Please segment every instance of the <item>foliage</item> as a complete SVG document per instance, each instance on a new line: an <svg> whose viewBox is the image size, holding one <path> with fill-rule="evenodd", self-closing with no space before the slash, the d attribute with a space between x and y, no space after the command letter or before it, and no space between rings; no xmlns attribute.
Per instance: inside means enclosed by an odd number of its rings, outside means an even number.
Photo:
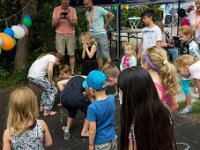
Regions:
<svg viewBox="0 0 200 150"><path fill-rule="evenodd" d="M28 66L42 53L50 52L51 51L55 51L55 29L51 26L52 14L54 7L59 5L60 0L55 0L51 1L47 0L42 1L38 1L38 10L36 18L33 19L33 24L31 28L30 35L31 38L30 41L31 54L29 58L29 64L27 64L27 69L23 71L23 74L17 74L20 76L14 78L13 75L14 59L16 50L14 49L11 51L3 51L0 57L0 84L9 85L12 83L20 83L18 82L26 80L26 74L28 70ZM76 7L78 19L78 24L76 27L76 62L77 66L76 67L79 72L81 65L81 61L82 47L79 40L79 37L81 33L86 31L85 9L82 7ZM129 17L137 16L141 16L141 14L148 6L135 6L133 9L129 7L129 9L125 9L125 8L121 10L121 27L130 27L128 20ZM21 9L19 2L20 1L14 0L10 1L5 1L6 3L1 7L2 9L0 16L0 18L4 18L11 15ZM12 20L8 21L8 26L11 26L20 22L21 15L19 15ZM161 18L160 11L158 14L158 9L160 5L152 5L153 9L156 11L156 15ZM109 11L114 13L117 18L116 11L113 6L109 7ZM115 29L116 27L116 19L111 23L111 27ZM1 32L5 27L5 23L0 22L0 26ZM138 27L142 27L144 26L141 21ZM68 61L66 58L66 64Z"/></svg>

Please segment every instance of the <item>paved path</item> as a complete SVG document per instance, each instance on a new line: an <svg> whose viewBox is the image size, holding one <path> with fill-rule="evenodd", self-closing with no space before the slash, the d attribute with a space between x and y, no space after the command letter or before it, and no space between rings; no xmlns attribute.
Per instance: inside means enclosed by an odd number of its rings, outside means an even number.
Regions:
<svg viewBox="0 0 200 150"><path fill-rule="evenodd" d="M61 129L62 124L60 122L61 115L60 112L55 116L45 118L41 116L39 117L46 121L49 127L54 142L53 146L47 149L48 150L87 150L88 146L88 139L86 138L82 138L81 139L80 134L82 127L84 116L81 112L77 114L76 122L75 122L71 131L71 136L72 138L68 141L64 141ZM175 125L174 129L175 129L176 140L178 148L178 150L200 150L200 123L192 122L187 119L187 118L180 116L176 114L173 114ZM8 97L10 93L13 89L10 89L6 90L0 90L0 115L1 113L0 122L0 150L2 147L2 139L3 131L5 127L6 117L6 112L8 100ZM117 99L116 114L116 130L119 137L120 127L119 117L120 107L119 102ZM64 116L63 121L66 121L66 112L64 109ZM60 111L60 107L56 107L57 110ZM185 149L188 147L190 149Z"/></svg>

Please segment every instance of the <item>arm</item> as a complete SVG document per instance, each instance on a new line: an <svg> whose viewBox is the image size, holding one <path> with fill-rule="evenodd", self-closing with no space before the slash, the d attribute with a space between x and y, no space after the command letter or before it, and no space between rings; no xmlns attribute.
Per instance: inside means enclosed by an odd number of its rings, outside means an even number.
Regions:
<svg viewBox="0 0 200 150"><path fill-rule="evenodd" d="M161 41L157 41L156 43L156 47L161 48Z"/></svg>
<svg viewBox="0 0 200 150"><path fill-rule="evenodd" d="M176 99L176 96L172 96L169 103L170 109L171 112L175 111L178 107L178 103Z"/></svg>
<svg viewBox="0 0 200 150"><path fill-rule="evenodd" d="M104 26L105 29L107 30L110 23L114 18L116 16L110 12L108 12L106 16L107 16L107 18L106 22Z"/></svg>
<svg viewBox="0 0 200 150"><path fill-rule="evenodd" d="M69 79L64 79L66 80L62 80L58 82L57 83L58 89L61 91L63 91L64 88L67 83L68 83Z"/></svg>
<svg viewBox="0 0 200 150"><path fill-rule="evenodd" d="M54 62L50 61L49 60L48 67L48 79L50 83L53 83L53 72Z"/></svg>
<svg viewBox="0 0 200 150"><path fill-rule="evenodd" d="M68 22L73 26L76 26L77 24L77 20L73 20L69 18L71 17L67 17Z"/></svg>
<svg viewBox="0 0 200 150"><path fill-rule="evenodd" d="M61 19L61 17L57 18L52 18L52 27L56 28L59 24Z"/></svg>
<svg viewBox="0 0 200 150"><path fill-rule="evenodd" d="M85 50L89 58L91 59L94 55L96 51L96 46L94 45L92 45L91 51L88 50L88 46L85 47Z"/></svg>
<svg viewBox="0 0 200 150"><path fill-rule="evenodd" d="M85 50L85 46L83 44L83 50L82 55L82 59L85 59L86 51Z"/></svg>
<svg viewBox="0 0 200 150"><path fill-rule="evenodd" d="M94 150L94 141L96 133L96 122L89 122L89 150Z"/></svg>
<svg viewBox="0 0 200 150"><path fill-rule="evenodd" d="M142 47L143 43L143 39L142 39L139 45L138 54L137 53L137 58L139 61L141 57Z"/></svg>
<svg viewBox="0 0 200 150"><path fill-rule="evenodd" d="M4 132L3 137L3 149L1 150L11 150L10 137L11 139L10 134L8 130L7 128Z"/></svg>
<svg viewBox="0 0 200 150"><path fill-rule="evenodd" d="M89 32L90 29L89 22L87 22L87 31Z"/></svg>
<svg viewBox="0 0 200 150"><path fill-rule="evenodd" d="M48 128L46 124L43 120L41 120L41 124L44 134L44 146L47 147L51 146L53 142L52 143L52 138Z"/></svg>

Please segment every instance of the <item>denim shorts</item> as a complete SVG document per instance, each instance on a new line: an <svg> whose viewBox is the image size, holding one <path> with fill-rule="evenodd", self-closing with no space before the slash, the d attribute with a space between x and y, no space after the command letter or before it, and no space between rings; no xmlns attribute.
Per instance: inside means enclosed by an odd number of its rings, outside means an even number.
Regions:
<svg viewBox="0 0 200 150"><path fill-rule="evenodd" d="M95 150L117 150L117 140L116 139L112 140L111 142L109 142L102 144L95 144Z"/></svg>

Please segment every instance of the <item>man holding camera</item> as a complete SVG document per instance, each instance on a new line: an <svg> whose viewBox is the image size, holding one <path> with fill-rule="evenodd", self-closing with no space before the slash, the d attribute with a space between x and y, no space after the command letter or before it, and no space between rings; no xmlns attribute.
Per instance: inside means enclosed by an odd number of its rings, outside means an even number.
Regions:
<svg viewBox="0 0 200 150"><path fill-rule="evenodd" d="M74 74L75 60L75 42L76 44L75 37L75 26L77 23L77 16L76 11L73 7L69 6L69 1L71 0L61 0L61 5L57 7L55 7L53 12L52 19L52 25L55 29L56 34L55 38L56 44L56 48L57 52L64 56L65 54L65 49L67 46L67 53L69 56L69 62L71 67L72 73L73 74Z"/></svg>

